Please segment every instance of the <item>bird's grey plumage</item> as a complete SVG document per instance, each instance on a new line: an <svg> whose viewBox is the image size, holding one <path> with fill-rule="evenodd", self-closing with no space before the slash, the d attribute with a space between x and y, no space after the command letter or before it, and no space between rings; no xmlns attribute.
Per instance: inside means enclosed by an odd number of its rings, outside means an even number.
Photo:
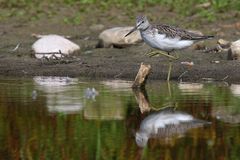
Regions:
<svg viewBox="0 0 240 160"><path fill-rule="evenodd" d="M203 120L194 118L192 115L184 112L174 110L173 108L167 108L154 113L153 113L149 115L141 122L139 130L136 132L136 136L135 139L138 146L142 147L146 146L149 139L150 138L162 138L160 139L170 138L175 135L183 136L188 130L195 128L203 127L203 126L211 124L210 122Z"/></svg>
<svg viewBox="0 0 240 160"><path fill-rule="evenodd" d="M202 40L211 38L214 36L207 36L201 35L191 32L188 31L177 27L165 24L160 24L156 25L153 25L152 28L156 28L157 29L159 34L164 34L167 36L165 37L169 37L173 38L178 37L182 40Z"/></svg>

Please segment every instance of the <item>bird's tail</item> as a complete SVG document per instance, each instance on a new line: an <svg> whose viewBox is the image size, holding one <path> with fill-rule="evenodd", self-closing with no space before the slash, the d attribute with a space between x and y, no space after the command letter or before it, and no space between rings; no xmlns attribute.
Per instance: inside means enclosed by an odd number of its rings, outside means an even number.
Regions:
<svg viewBox="0 0 240 160"><path fill-rule="evenodd" d="M213 39L215 37L211 35L208 35L204 37L207 39Z"/></svg>
<svg viewBox="0 0 240 160"><path fill-rule="evenodd" d="M204 36L206 35L203 36L195 37L194 36L194 40L202 40L213 39L215 37L211 35Z"/></svg>

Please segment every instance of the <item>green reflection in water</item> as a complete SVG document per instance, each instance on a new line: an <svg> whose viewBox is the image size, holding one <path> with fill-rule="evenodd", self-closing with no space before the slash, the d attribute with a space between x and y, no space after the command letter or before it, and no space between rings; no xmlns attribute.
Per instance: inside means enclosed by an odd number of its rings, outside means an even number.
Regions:
<svg viewBox="0 0 240 160"><path fill-rule="evenodd" d="M237 87L233 85L229 87L223 84L171 84L156 82L149 83L146 89L150 106L154 108L150 113L141 113L135 98L136 98L130 87L130 83L123 81L101 81L101 82L74 80L70 84L46 86L31 79L0 79L0 159L114 159L175 159L238 159L240 156L240 128L239 124L240 120L240 98ZM185 112L196 118L212 122L209 126L200 127L187 130L183 135L174 134L170 137L164 138L153 137L149 139L147 145L142 148L138 146L135 141L135 135L144 119L166 105L175 105L177 111ZM85 91L87 87L96 89L99 93L95 98L86 98ZM32 96L32 91L37 90L37 96L35 100Z"/></svg>

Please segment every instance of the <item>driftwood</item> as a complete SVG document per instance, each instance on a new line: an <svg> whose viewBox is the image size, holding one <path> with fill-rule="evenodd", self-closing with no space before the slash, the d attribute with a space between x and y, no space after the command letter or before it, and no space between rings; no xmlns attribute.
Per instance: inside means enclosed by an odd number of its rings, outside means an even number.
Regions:
<svg viewBox="0 0 240 160"><path fill-rule="evenodd" d="M137 74L134 82L132 86L132 88L144 88L144 87L146 83L147 78L151 70L151 65L146 65L142 63L141 64L139 70Z"/></svg>
<svg viewBox="0 0 240 160"><path fill-rule="evenodd" d="M146 92L145 88L133 88L133 92L135 96L135 98L137 102L139 105L139 106L141 113L148 112L151 110L150 104L148 98L147 92Z"/></svg>

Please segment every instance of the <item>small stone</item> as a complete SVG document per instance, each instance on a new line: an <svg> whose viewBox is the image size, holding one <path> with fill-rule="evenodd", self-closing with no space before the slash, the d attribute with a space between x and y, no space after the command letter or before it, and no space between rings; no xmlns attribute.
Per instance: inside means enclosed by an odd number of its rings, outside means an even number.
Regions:
<svg viewBox="0 0 240 160"><path fill-rule="evenodd" d="M89 50L88 50L83 53L85 54L90 54L94 52L90 50Z"/></svg>
<svg viewBox="0 0 240 160"><path fill-rule="evenodd" d="M140 33L138 30L129 35L130 36L125 37L125 35L134 27L114 27L116 28L111 28L103 31L99 36L99 42L97 46L97 47L102 48L108 48L113 46L116 47L120 47L120 48L135 44L141 42L142 40Z"/></svg>
<svg viewBox="0 0 240 160"><path fill-rule="evenodd" d="M221 62L217 60L213 61L215 60L211 61L211 63L219 64Z"/></svg>
<svg viewBox="0 0 240 160"><path fill-rule="evenodd" d="M187 62L185 61L180 63L183 65L189 66L193 66L194 64L194 62L190 61L192 62Z"/></svg>
<svg viewBox="0 0 240 160"><path fill-rule="evenodd" d="M89 40L91 38L88 36L83 39L84 40Z"/></svg>
<svg viewBox="0 0 240 160"><path fill-rule="evenodd" d="M231 44L232 43L228 41L223 39L220 39L216 42L223 48L229 48Z"/></svg>

